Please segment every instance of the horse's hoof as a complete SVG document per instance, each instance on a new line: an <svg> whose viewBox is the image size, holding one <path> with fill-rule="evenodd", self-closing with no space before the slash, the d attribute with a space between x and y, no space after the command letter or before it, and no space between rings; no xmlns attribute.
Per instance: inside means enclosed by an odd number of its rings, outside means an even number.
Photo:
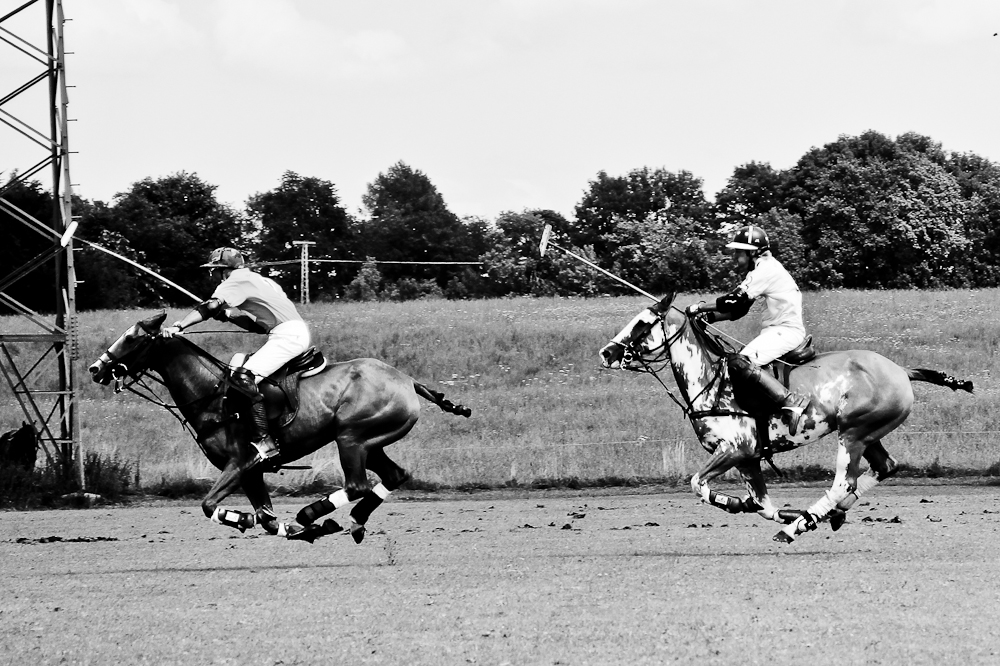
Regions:
<svg viewBox="0 0 1000 666"><path fill-rule="evenodd" d="M364 538L366 529L364 525L358 524L352 522L350 529L350 533L356 544L360 544Z"/></svg>
<svg viewBox="0 0 1000 666"><path fill-rule="evenodd" d="M836 508L830 511L829 518L830 526L833 531L836 531L840 529L846 521L846 511Z"/></svg>
<svg viewBox="0 0 1000 666"><path fill-rule="evenodd" d="M318 538L326 534L322 527L315 525L311 525L303 527L289 525L286 539L291 540L305 541L311 544Z"/></svg>
<svg viewBox="0 0 1000 666"><path fill-rule="evenodd" d="M780 543L792 543L794 540L794 538L783 531L779 531L778 533L774 535L773 540Z"/></svg>
<svg viewBox="0 0 1000 666"><path fill-rule="evenodd" d="M295 540L306 541L311 544L315 542L316 539L340 532L343 528L335 520L329 519L321 524L312 524L305 526L301 526L293 523L286 526L286 538L289 540Z"/></svg>

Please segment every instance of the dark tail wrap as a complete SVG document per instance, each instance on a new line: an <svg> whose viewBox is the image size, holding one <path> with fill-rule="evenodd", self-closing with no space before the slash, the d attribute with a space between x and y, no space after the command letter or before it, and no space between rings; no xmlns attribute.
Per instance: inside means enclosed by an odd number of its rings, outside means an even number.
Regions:
<svg viewBox="0 0 1000 666"><path fill-rule="evenodd" d="M963 390L973 394L973 382L970 380L961 380L953 376L934 370L917 368L919 369L907 369L907 373L910 380L922 381L949 388L954 391Z"/></svg>
<svg viewBox="0 0 1000 666"><path fill-rule="evenodd" d="M414 380L414 389L418 395L432 402L440 407L444 411L468 418L471 414L471 409L460 404L456 404L445 398L443 393L435 391Z"/></svg>

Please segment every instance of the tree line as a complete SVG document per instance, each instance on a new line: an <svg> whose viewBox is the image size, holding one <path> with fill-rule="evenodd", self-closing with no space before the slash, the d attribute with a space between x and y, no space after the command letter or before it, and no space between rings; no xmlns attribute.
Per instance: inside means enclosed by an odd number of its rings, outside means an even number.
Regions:
<svg viewBox="0 0 1000 666"><path fill-rule="evenodd" d="M107 203L74 197L73 208L79 219L78 237L97 243L152 269L194 293L208 295L214 287L200 266L213 247L236 246L298 299L299 264L268 265L300 256L294 240L313 240L309 258L346 261L310 264L311 300L505 297L513 295L592 295L622 293L626 289L561 252L537 253L541 229L550 223L554 241L649 291L718 291L730 288L736 277L724 246L735 228L752 223L767 228L776 255L804 289L972 288L1000 286L1000 165L971 153L951 153L929 138L909 132L894 139L871 130L810 150L786 171L756 161L737 167L713 202L706 199L701 180L688 172L642 167L618 176L600 172L587 186L571 220L551 210L506 211L493 220L455 216L427 175L399 161L368 184L361 216L347 212L332 182L287 171L276 188L249 197L241 211L217 201L214 186L187 172L139 181ZM84 245L74 254L78 281L77 306L80 310L189 304L187 297L115 258ZM51 244L3 213L5 243L0 244L0 261L12 270ZM19 181L12 173L2 198L43 222L52 218L52 197L37 181ZM52 311L54 265L32 273L10 286L6 293L34 310ZM438 265L382 262L453 262Z"/></svg>

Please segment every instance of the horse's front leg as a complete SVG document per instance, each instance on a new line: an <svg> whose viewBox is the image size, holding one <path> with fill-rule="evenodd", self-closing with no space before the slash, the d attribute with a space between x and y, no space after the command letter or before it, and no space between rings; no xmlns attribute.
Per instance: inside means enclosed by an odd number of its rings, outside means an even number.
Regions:
<svg viewBox="0 0 1000 666"><path fill-rule="evenodd" d="M723 443L719 445L709 463L691 478L691 487L693 492L705 502L718 507L730 513L741 513L746 511L743 500L739 498L711 490L709 483L734 467L745 464L753 455L753 451L740 446ZM755 507L749 511L757 511Z"/></svg>
<svg viewBox="0 0 1000 666"><path fill-rule="evenodd" d="M742 511L748 513L755 512L764 519L780 522L785 522L769 496L758 457L737 465L749 494L742 501Z"/></svg>
<svg viewBox="0 0 1000 666"><path fill-rule="evenodd" d="M219 524L236 528L243 532L247 529L254 527L256 520L255 514L222 508L220 504L225 498L232 494L241 483L243 478L243 464L238 460L234 459L229 461L207 495L202 502L202 507L206 517Z"/></svg>
<svg viewBox="0 0 1000 666"><path fill-rule="evenodd" d="M287 528L285 524L279 522L273 508L267 488L263 478L263 472L258 465L248 469L243 476L241 482L243 490L255 511L256 522L262 526L265 531L272 535L287 536Z"/></svg>
<svg viewBox="0 0 1000 666"><path fill-rule="evenodd" d="M791 543L798 534L817 529L817 523L826 518L833 512L840 511L838 505L846 500L857 488L860 459L865 447L863 443L842 433L838 441L835 478L831 487L822 498L809 507L798 519L790 523L774 536L774 540L785 543Z"/></svg>

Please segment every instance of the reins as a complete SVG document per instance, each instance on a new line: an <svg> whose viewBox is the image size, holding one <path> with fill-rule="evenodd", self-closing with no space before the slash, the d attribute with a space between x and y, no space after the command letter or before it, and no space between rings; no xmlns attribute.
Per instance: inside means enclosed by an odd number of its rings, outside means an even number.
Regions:
<svg viewBox="0 0 1000 666"><path fill-rule="evenodd" d="M669 348L684 332L692 322L686 313L675 306L669 306L684 315L684 322L672 336L667 336L664 316L658 313L655 325L660 325L664 338L661 351L651 361L646 359L641 353L636 353L631 349L631 345L627 346L623 360L625 369L636 372L641 372L653 375L670 397L682 410L686 418L692 421L715 416L751 416L748 412L720 409L717 405L707 410L694 410L694 403L717 384L721 384L723 358L720 354L718 359L710 364L714 370L712 378L697 394L689 397L684 390L680 392L686 404L682 403L658 375L669 364L673 370ZM724 352L723 343L717 342L720 351ZM642 368L631 367L637 361ZM693 325L697 337L702 337ZM659 362L659 367L653 367ZM676 382L676 371L674 373Z"/></svg>
<svg viewBox="0 0 1000 666"><path fill-rule="evenodd" d="M631 345L623 345L624 349L622 361L622 367L628 371L651 374L663 388L672 401L681 409L687 419L694 412L690 401L686 395L682 394L688 404L683 404L659 376L660 372L671 363L669 351L669 345L682 333L687 321L674 336L667 338L665 329L663 327L663 316L658 314L657 321L664 333L664 342L661 352L651 360L647 360L641 353L634 353ZM642 367L633 367L637 361ZM659 363L659 367L653 366Z"/></svg>
<svg viewBox="0 0 1000 666"><path fill-rule="evenodd" d="M233 385L228 381L226 371L227 365L191 341L183 337L172 338L181 341L195 351L195 355L204 367L214 367L214 371L219 373L219 380L210 393L195 398L183 404L170 404L160 398L152 387L145 382L146 377L169 389L163 379L151 373L148 367L138 370L134 374L130 374L126 365L107 352L109 357L113 361L112 372L114 379L114 392L119 393L126 390L155 405L164 408L181 423L182 427L187 431L206 454L202 441L207 432L200 436L180 410L204 403L206 405L220 395L224 395L229 387ZM221 428L226 421L220 421L216 425ZM243 388L236 386L237 390L245 392ZM132 381L126 383L126 377L130 377ZM149 353L147 348L141 358ZM150 344L150 348L155 343L155 339ZM142 390L134 388L137 384ZM121 367L122 375L117 371Z"/></svg>

